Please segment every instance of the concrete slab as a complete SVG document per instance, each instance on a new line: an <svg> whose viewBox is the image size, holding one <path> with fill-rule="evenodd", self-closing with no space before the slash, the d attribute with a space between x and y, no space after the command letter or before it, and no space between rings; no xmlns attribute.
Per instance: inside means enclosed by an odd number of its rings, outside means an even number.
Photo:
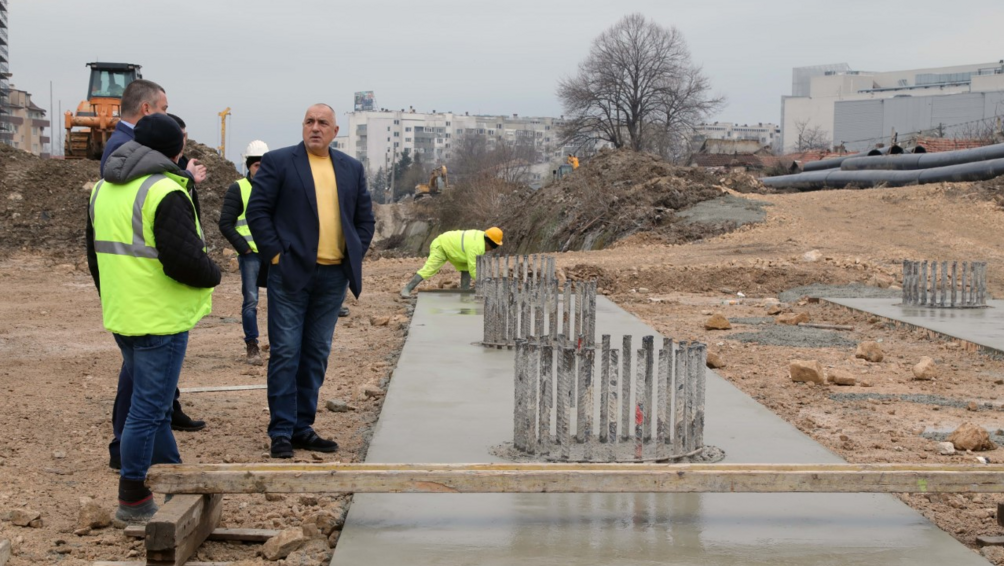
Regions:
<svg viewBox="0 0 1004 566"><path fill-rule="evenodd" d="M967 341L1004 354L1004 301L998 300L987 301L989 308L965 309L957 309L904 306L899 299L828 299L826 301L894 320L929 329L933 331Z"/></svg>
<svg viewBox="0 0 1004 566"><path fill-rule="evenodd" d="M890 495L861 494L357 494L332 561L332 565L533 564L576 565L638 564L851 565L987 565L986 561ZM499 461L488 453L490 447L512 438L512 353L473 345L481 338L481 305L471 296L422 293L419 297L412 325L368 453L367 462L451 463ZM726 462L831 463L841 460L713 373L708 372L706 441L727 451ZM622 335L656 334L651 329L603 297L598 297L598 327L617 343Z"/></svg>

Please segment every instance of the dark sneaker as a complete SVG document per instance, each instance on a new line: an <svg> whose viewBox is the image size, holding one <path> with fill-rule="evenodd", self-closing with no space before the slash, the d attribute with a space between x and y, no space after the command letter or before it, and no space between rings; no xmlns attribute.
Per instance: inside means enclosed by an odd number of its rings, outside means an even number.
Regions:
<svg viewBox="0 0 1004 566"><path fill-rule="evenodd" d="M322 438L313 431L292 439L292 445L294 448L312 451L328 453L332 453L338 451L338 445L335 441Z"/></svg>
<svg viewBox="0 0 1004 566"><path fill-rule="evenodd" d="M338 317L345 317L349 316L350 312L348 307L342 306L340 309Z"/></svg>
<svg viewBox="0 0 1004 566"><path fill-rule="evenodd" d="M247 342L246 341L247 352L246 356L247 356L246 360L248 364L256 366L262 366L263 362L257 340L252 340Z"/></svg>
<svg viewBox="0 0 1004 566"><path fill-rule="evenodd" d="M171 426L172 430L190 432L200 431L206 427L205 421L199 420L194 420L188 416L178 408L172 412L172 421Z"/></svg>
<svg viewBox="0 0 1004 566"><path fill-rule="evenodd" d="M152 496L139 503L128 503L120 501L115 516L115 520L128 524L146 524L154 515L159 510Z"/></svg>
<svg viewBox="0 0 1004 566"><path fill-rule="evenodd" d="M270 456L273 458L280 458L287 459L293 457L293 446L289 438L283 437L277 437L272 439L271 444Z"/></svg>
<svg viewBox="0 0 1004 566"><path fill-rule="evenodd" d="M121 458L119 457L109 456L109 467L114 470L121 470Z"/></svg>

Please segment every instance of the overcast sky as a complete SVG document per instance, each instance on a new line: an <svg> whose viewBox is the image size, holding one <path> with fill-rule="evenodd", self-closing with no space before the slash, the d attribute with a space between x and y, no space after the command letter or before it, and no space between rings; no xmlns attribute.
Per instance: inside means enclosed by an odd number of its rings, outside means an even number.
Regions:
<svg viewBox="0 0 1004 566"><path fill-rule="evenodd" d="M780 121L780 96L790 93L792 67L845 62L855 69L883 71L1004 60L1004 3L999 0L913 0L909 2L786 0L576 0L421 0L417 1L249 0L177 0L157 3L144 0L9 0L11 84L32 93L35 104L50 109L49 83L53 83L53 108L73 109L86 95L88 73L85 64L95 60L141 64L143 76L166 87L171 111L186 119L191 137L212 146L219 145L219 112L229 106L233 114L228 157L236 161L250 139L260 138L273 148L300 142L300 122L307 106L320 100L334 106L343 125L352 106L354 91L373 90L379 107L495 114L559 116L563 111L555 95L557 80L574 72L596 36L627 13L640 12L661 25L677 27L685 36L695 62L703 66L714 87L729 103L714 119L744 123Z"/></svg>

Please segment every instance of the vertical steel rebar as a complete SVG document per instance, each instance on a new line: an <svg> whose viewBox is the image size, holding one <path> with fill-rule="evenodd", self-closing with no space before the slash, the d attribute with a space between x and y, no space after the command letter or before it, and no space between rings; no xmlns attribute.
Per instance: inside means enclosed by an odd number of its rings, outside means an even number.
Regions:
<svg viewBox="0 0 1004 566"><path fill-rule="evenodd" d="M688 347L688 342L679 342L675 354L673 394L673 423L672 454L677 455L685 453L686 435L685 417L686 413L686 388L688 377L687 351Z"/></svg>
<svg viewBox="0 0 1004 566"><path fill-rule="evenodd" d="M654 409L654 336L650 335L642 337L642 349L644 352L644 393L643 398L646 409L644 417L644 440L649 441L652 437L652 429Z"/></svg>
<svg viewBox="0 0 1004 566"><path fill-rule="evenodd" d="M582 397L581 405L585 407L584 415L584 419L580 425L580 429L583 430L583 441L585 445L584 456L585 461L593 459L592 447L594 443L594 400L595 348L591 346L580 349L580 362L584 367L584 385L585 393Z"/></svg>
<svg viewBox="0 0 1004 566"><path fill-rule="evenodd" d="M528 353L526 358L527 368L526 372L527 380L524 390L526 410L524 414L526 431L526 439L527 453L538 454L538 440L537 419L539 408L538 396L539 388L538 380L540 372L540 351L539 342L535 339L526 340Z"/></svg>
<svg viewBox="0 0 1004 566"><path fill-rule="evenodd" d="M644 453L643 449L645 432L644 427L645 420L650 410L650 405L646 404L646 399L643 393L644 384L646 379L645 370L646 365L645 362L646 350L644 348L636 350L635 393L636 400L635 407L635 428L634 432L635 444L635 458L640 461L644 458Z"/></svg>
<svg viewBox="0 0 1004 566"><path fill-rule="evenodd" d="M527 431L526 427L527 421L525 417L527 397L525 391L528 381L527 374L527 351L526 342L522 340L517 340L515 348L515 369L514 392L514 426L513 437L514 447L518 450L527 452Z"/></svg>
<svg viewBox="0 0 1004 566"><path fill-rule="evenodd" d="M908 268L909 262L904 259L902 267L902 279L903 283L902 286L901 299L903 304L909 304L908 292L909 270Z"/></svg>
<svg viewBox="0 0 1004 566"><path fill-rule="evenodd" d="M660 456L663 449L664 449L667 418L666 413L666 403L665 401L667 393L665 376L668 373L669 355L664 342L664 346L658 350L658 369L655 382L657 394L654 401L657 415L656 422L655 447L656 456Z"/></svg>
<svg viewBox="0 0 1004 566"><path fill-rule="evenodd" d="M571 339L576 335L572 330L570 326L571 320L571 293L570 282L566 280L563 290L563 308L561 316L561 329L559 332Z"/></svg>
<svg viewBox="0 0 1004 566"><path fill-rule="evenodd" d="M696 449L697 382L699 374L704 368L697 367L697 360L699 356L700 344L696 342L692 342L689 347L686 354L687 358L687 375L685 420L686 438L684 446L685 452L689 453Z"/></svg>
<svg viewBox="0 0 1004 566"><path fill-rule="evenodd" d="M962 264L961 287L960 290L960 304L963 306L967 306L969 303L968 299L969 297L967 290L967 286L968 272L969 270L967 261L963 261Z"/></svg>
<svg viewBox="0 0 1004 566"><path fill-rule="evenodd" d="M951 293L950 299L951 303L951 307L955 307L957 303L957 274L958 262L953 260L952 264L951 275L950 279Z"/></svg>
<svg viewBox="0 0 1004 566"><path fill-rule="evenodd" d="M694 450L702 448L704 444L703 434L705 419L706 375L706 370L707 348L705 344L698 344L693 362L695 369L694 402L694 419L693 436Z"/></svg>
<svg viewBox="0 0 1004 566"><path fill-rule="evenodd" d="M938 261L931 261L931 273L930 296L930 306L937 306L938 302L937 284L938 284Z"/></svg>
<svg viewBox="0 0 1004 566"><path fill-rule="evenodd" d="M609 407L610 393L610 365L611 361L610 342L610 335L604 334L601 338L600 395L600 415L599 420L600 424L598 438L600 443L608 443L608 438Z"/></svg>
<svg viewBox="0 0 1004 566"><path fill-rule="evenodd" d="M580 345L576 347L577 358L576 401L577 416L576 421L576 441L580 443L585 442L587 425L586 426L587 413L591 413L591 408L587 403L587 398L589 384L587 382L587 365L582 354L583 350ZM577 344L581 344L582 337L578 335Z"/></svg>
<svg viewBox="0 0 1004 566"><path fill-rule="evenodd" d="M631 400L631 387L632 375L631 371L632 349L632 338L629 334L622 337L622 362L623 366L621 374L621 422L620 431L623 439L626 440L631 436L631 421L633 414Z"/></svg>
<svg viewBox="0 0 1004 566"><path fill-rule="evenodd" d="M927 291L928 285L927 281L928 265L928 261L923 261L921 267L921 287L920 285L921 292L920 297L919 304L923 305L927 305Z"/></svg>
<svg viewBox="0 0 1004 566"><path fill-rule="evenodd" d="M619 405L618 390L618 384L620 380L620 351L616 349L611 349L610 354L610 363L609 382L610 394L608 398L608 408L606 425L608 440L609 444L616 444L619 438L617 433L618 409Z"/></svg>
<svg viewBox="0 0 1004 566"><path fill-rule="evenodd" d="M569 426L570 411L569 402L571 381L575 370L575 349L565 340L560 340L560 362L558 366L558 389L556 403L557 408L556 415L556 442L560 447L560 459L569 460L571 438Z"/></svg>
<svg viewBox="0 0 1004 566"><path fill-rule="evenodd" d="M538 421L538 445L541 453L549 453L551 442L551 414L554 398L553 392L554 386L554 352L553 343L549 340L541 340L540 375L540 387Z"/></svg>
<svg viewBox="0 0 1004 566"><path fill-rule="evenodd" d="M948 270L948 261L942 261L941 272L941 285L939 302L941 307L946 307L948 302L947 298L948 296L948 278L947 274Z"/></svg>

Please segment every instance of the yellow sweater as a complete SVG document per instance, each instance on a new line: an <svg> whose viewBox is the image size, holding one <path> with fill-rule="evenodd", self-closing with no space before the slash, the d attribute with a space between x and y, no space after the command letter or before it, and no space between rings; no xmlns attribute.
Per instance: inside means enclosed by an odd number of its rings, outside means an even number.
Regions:
<svg viewBox="0 0 1004 566"><path fill-rule="evenodd" d="M345 256L346 245L341 222L336 180L332 163L329 155L318 157L308 152L309 160L315 186L319 225L319 237L317 257L317 263L323 265L334 265L341 264Z"/></svg>

